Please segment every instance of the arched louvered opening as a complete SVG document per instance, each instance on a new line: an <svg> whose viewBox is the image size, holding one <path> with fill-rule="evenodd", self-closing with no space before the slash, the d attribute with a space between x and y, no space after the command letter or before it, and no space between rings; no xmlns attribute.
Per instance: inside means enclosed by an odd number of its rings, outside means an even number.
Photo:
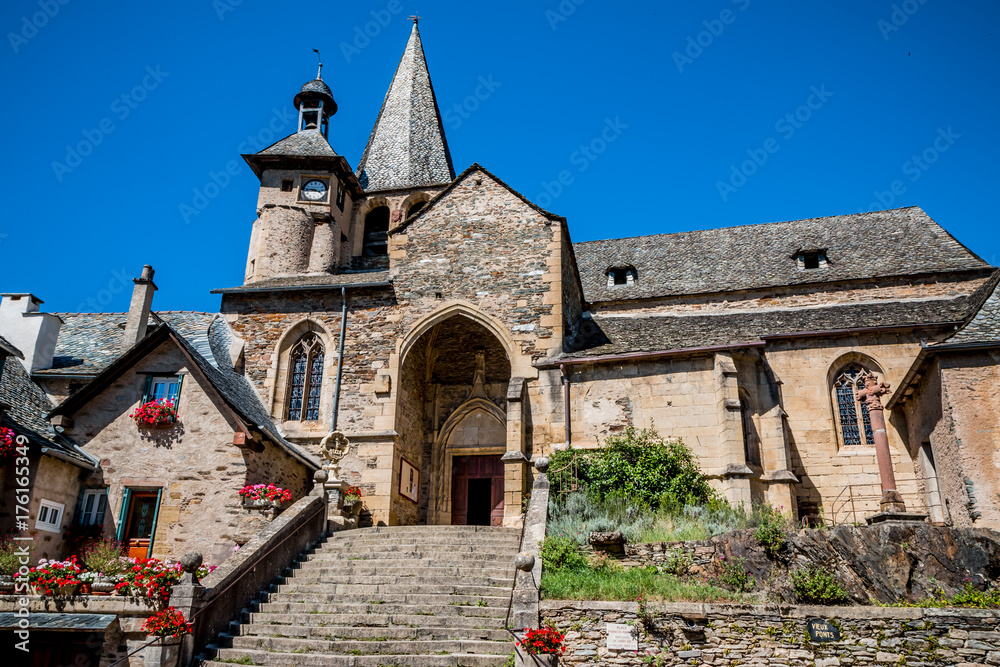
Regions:
<svg viewBox="0 0 1000 667"><path fill-rule="evenodd" d="M378 206L370 211L365 218L364 229L363 256L388 256L388 234L390 218L390 210L388 206Z"/></svg>

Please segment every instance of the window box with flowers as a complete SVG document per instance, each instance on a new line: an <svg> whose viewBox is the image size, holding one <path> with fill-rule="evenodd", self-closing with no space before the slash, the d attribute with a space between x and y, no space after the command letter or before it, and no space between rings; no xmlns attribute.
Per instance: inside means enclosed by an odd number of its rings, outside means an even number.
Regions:
<svg viewBox="0 0 1000 667"><path fill-rule="evenodd" d="M131 414L129 415L140 428L172 428L177 422L177 412L174 401L167 399L162 400L155 400L144 403Z"/></svg>
<svg viewBox="0 0 1000 667"><path fill-rule="evenodd" d="M533 656L535 663L552 667L558 664L558 659L565 651L564 639L565 635L550 627L544 627L535 629L525 629L522 639L517 642L517 646L522 650Z"/></svg>
<svg viewBox="0 0 1000 667"><path fill-rule="evenodd" d="M147 619L141 629L149 634L147 645L143 650L143 663L145 667L176 667L179 661L182 636L191 632L191 623L186 621L182 613L171 606Z"/></svg>
<svg viewBox="0 0 1000 667"><path fill-rule="evenodd" d="M243 507L247 509L258 509L279 508L285 503L291 500L291 491L278 487L271 483L266 485L262 484L250 485L245 486L239 491L239 495L243 498Z"/></svg>
<svg viewBox="0 0 1000 667"><path fill-rule="evenodd" d="M82 571L74 555L65 561L40 559L38 566L29 570L28 579L34 593L45 596L72 596L76 594L82 582L80 578Z"/></svg>
<svg viewBox="0 0 1000 667"><path fill-rule="evenodd" d="M170 566L155 558L147 559L130 559L131 565L126 568L122 577L115 586L115 591L118 595L149 598L150 601L164 602L169 598L173 584L180 579L180 572L177 568Z"/></svg>
<svg viewBox="0 0 1000 667"><path fill-rule="evenodd" d="M16 435L12 428L0 427L0 457L8 457L13 455L16 450Z"/></svg>

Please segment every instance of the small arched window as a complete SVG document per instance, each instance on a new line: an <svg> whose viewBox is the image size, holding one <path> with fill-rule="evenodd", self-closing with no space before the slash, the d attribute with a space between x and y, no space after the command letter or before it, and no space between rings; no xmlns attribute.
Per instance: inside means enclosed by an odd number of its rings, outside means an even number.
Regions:
<svg viewBox="0 0 1000 667"><path fill-rule="evenodd" d="M864 386L862 376L868 372L874 372L857 363L852 363L845 367L835 376L832 390L835 406L835 410L842 441L845 446L854 446L863 445L874 446L874 438L867 407L856 398L856 392Z"/></svg>
<svg viewBox="0 0 1000 667"><path fill-rule="evenodd" d="M322 343L316 335L310 333L304 336L292 349L290 355L290 367L289 396L287 415L288 421L311 421L318 420L322 385L324 354Z"/></svg>
<svg viewBox="0 0 1000 667"><path fill-rule="evenodd" d="M428 202L426 201L419 201L410 206L407 212L406 217L410 217L423 210L427 206Z"/></svg>
<svg viewBox="0 0 1000 667"><path fill-rule="evenodd" d="M760 443L760 439L753 416L753 409L748 399L741 393L739 398L743 437L744 450L746 463L749 465L761 466Z"/></svg>
<svg viewBox="0 0 1000 667"><path fill-rule="evenodd" d="M390 218L390 211L388 206L378 206L370 211L365 218L364 229L363 256L388 256L388 233Z"/></svg>

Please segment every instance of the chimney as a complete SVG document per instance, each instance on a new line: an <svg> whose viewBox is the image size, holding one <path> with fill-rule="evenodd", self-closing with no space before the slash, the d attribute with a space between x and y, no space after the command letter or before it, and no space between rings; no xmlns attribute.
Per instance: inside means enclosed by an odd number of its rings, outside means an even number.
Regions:
<svg viewBox="0 0 1000 667"><path fill-rule="evenodd" d="M127 316L125 330L121 345L122 351L128 350L145 337L150 313L153 294L157 289L153 281L154 269L149 265L145 265L140 278L133 279L135 285Z"/></svg>
<svg viewBox="0 0 1000 667"><path fill-rule="evenodd" d="M59 317L53 314L39 312L39 307L44 301L29 293L5 293L0 296L0 334L23 353L24 358L21 362L29 373L41 369L50 368L62 321Z"/></svg>

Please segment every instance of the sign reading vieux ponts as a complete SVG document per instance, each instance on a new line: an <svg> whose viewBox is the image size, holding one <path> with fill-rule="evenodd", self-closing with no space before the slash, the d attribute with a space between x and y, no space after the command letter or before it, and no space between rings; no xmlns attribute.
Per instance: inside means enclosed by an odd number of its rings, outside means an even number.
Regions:
<svg viewBox="0 0 1000 667"><path fill-rule="evenodd" d="M815 618L807 620L806 627L808 633L811 641L819 643L826 642L835 642L841 640L841 634L839 628L827 621L822 619Z"/></svg>

